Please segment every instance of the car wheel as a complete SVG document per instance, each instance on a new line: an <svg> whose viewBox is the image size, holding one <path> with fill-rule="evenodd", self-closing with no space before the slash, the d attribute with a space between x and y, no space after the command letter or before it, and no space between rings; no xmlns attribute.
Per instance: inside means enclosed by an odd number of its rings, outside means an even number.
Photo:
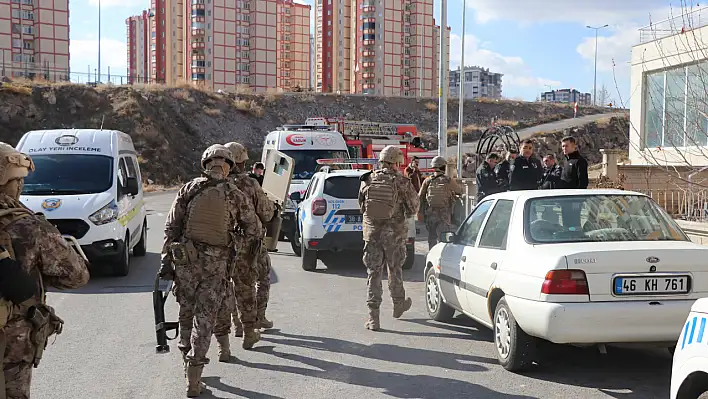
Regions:
<svg viewBox="0 0 708 399"><path fill-rule="evenodd" d="M301 242L301 238L299 233L297 230L289 237L290 239L291 247L294 253L298 256L302 256L302 252L301 249L302 247Z"/></svg>
<svg viewBox="0 0 708 399"><path fill-rule="evenodd" d="M133 249L133 255L139 257L145 256L146 254L147 227L147 220L145 220L142 227L141 237L139 241Z"/></svg>
<svg viewBox="0 0 708 399"><path fill-rule="evenodd" d="M403 266L403 269L408 270L412 269L414 265L415 261L415 245L413 244L408 244L410 245L406 245L406 259Z"/></svg>
<svg viewBox="0 0 708 399"><path fill-rule="evenodd" d="M301 254L302 268L307 271L312 271L316 270L317 264L317 251L308 249L305 247L304 243L301 238L300 249L301 247Z"/></svg>
<svg viewBox="0 0 708 399"><path fill-rule="evenodd" d="M505 299L503 297L498 303L494 313L493 327L494 337L494 341L498 359L501 365L508 371L520 371L529 367L532 363L535 348L533 338L524 332L518 325Z"/></svg>
<svg viewBox="0 0 708 399"><path fill-rule="evenodd" d="M426 308L430 318L436 321L445 322L451 320L454 314L455 310L444 303L443 298L441 294L439 282L433 267L430 267L426 273Z"/></svg>
<svg viewBox="0 0 708 399"><path fill-rule="evenodd" d="M115 261L113 267L113 274L116 276L126 276L129 274L130 266L130 258L129 253L130 249L129 238L129 234L127 231L121 254Z"/></svg>
<svg viewBox="0 0 708 399"><path fill-rule="evenodd" d="M675 352L676 346L672 346L668 348L667 349L672 356L673 356Z"/></svg>

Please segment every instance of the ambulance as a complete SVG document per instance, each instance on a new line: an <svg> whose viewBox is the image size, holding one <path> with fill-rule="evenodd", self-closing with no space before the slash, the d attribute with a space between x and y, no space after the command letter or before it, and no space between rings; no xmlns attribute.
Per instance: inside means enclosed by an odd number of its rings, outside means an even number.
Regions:
<svg viewBox="0 0 708 399"><path fill-rule="evenodd" d="M319 167L317 163L317 159L349 158L348 146L342 135L332 126L292 125L285 125L271 132L266 136L263 149L261 162L265 164L271 152L280 151L293 159L295 164L288 194L297 191L303 196L313 176L317 171ZM281 233L291 240L295 239L295 228L296 224L295 213L298 205L288 197L283 208Z"/></svg>
<svg viewBox="0 0 708 399"><path fill-rule="evenodd" d="M129 134L114 130L90 129L61 129L53 130L30 131L21 138L15 149L30 156L35 164L35 170L25 178L24 188L20 199L24 205L35 212L42 213L48 221L55 225L62 235L74 237L90 262L108 263L116 276L127 276L130 269L130 251L135 256L146 255L147 229L146 209L143 197L140 169L135 148Z"/></svg>

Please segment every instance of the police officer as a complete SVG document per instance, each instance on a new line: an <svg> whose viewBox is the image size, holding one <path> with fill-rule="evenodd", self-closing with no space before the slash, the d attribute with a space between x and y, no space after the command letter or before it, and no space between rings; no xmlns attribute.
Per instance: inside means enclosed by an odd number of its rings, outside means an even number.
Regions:
<svg viewBox="0 0 708 399"><path fill-rule="evenodd" d="M361 176L362 182L358 199L363 218L364 257L363 262L367 268L367 304L369 311L369 318L365 325L368 330L377 331L380 327L380 307L382 300L382 276L384 266L388 269L389 290L393 301L393 317L398 318L412 306L412 299L406 297L403 282L402 268L406 257L406 242L408 231L407 219L417 214L419 209L419 198L408 178L402 175L399 169L404 160L403 152L395 146L386 146L379 155L381 168Z"/></svg>
<svg viewBox="0 0 708 399"><path fill-rule="evenodd" d="M558 189L563 187L562 180L561 182L562 167L557 164L554 154L548 154L543 158L544 169L541 186L541 189Z"/></svg>
<svg viewBox="0 0 708 399"><path fill-rule="evenodd" d="M258 181L259 185L262 186L264 178L264 174L265 168L264 164L260 162L257 162L253 165L252 172L248 174L252 178Z"/></svg>
<svg viewBox="0 0 708 399"><path fill-rule="evenodd" d="M209 363L207 355L218 312L226 296L234 256L239 246L251 246L260 239L262 231L250 201L228 176L234 162L231 151L223 145L211 145L202 155L201 164L204 175L187 183L180 189L167 217L160 272L161 278L175 278L175 296L179 306L179 326L180 338L179 347L182 352L187 380L187 397L197 397L202 393L201 377L204 366ZM175 257L175 253L187 255Z"/></svg>
<svg viewBox="0 0 708 399"><path fill-rule="evenodd" d="M511 191L526 190L535 190L539 188L543 173L543 168L540 161L533 155L534 151L534 141L528 139L523 141L520 150L520 156L516 157L510 167L509 180L509 188Z"/></svg>
<svg viewBox="0 0 708 399"><path fill-rule="evenodd" d="M494 170L500 159L499 155L495 153L491 153L486 156L487 157L483 163L478 169L476 173L477 195L477 203L481 202L483 198L489 195L495 194L503 191L495 174Z"/></svg>
<svg viewBox="0 0 708 399"><path fill-rule="evenodd" d="M587 189L589 181L588 174L588 164L586 160L579 152L577 148L577 143L575 138L571 136L567 136L562 139L562 149L566 159L566 164L563 170L561 177L563 184L563 188L570 189Z"/></svg>
<svg viewBox="0 0 708 399"><path fill-rule="evenodd" d="M437 244L439 235L443 232L451 230L451 220L456 196L461 195L462 191L456 181L445 175L447 162L442 156L437 156L432 159L431 164L434 170L434 174L425 179L421 187L419 193L419 197L420 207L424 214L424 218L428 235L429 249Z"/></svg>
<svg viewBox="0 0 708 399"><path fill-rule="evenodd" d="M515 149L509 149L506 155L505 160L497 164L494 170L501 191L509 191L509 176L511 163L515 160L518 155L518 151Z"/></svg>

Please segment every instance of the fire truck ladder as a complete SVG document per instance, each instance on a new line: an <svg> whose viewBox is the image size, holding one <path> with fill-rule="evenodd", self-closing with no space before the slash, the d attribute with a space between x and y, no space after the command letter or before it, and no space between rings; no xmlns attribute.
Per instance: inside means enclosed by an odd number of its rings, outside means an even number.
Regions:
<svg viewBox="0 0 708 399"><path fill-rule="evenodd" d="M412 134L408 133L404 135L398 134L398 127L401 125L390 123L369 122L359 121L355 121L343 120L344 131L343 134L352 136L384 139L402 141L411 141L413 138Z"/></svg>

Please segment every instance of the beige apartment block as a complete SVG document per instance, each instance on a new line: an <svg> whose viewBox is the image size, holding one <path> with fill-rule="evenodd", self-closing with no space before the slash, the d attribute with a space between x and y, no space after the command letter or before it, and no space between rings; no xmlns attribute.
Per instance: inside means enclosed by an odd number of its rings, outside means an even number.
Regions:
<svg viewBox="0 0 708 399"><path fill-rule="evenodd" d="M69 79L69 19L68 0L0 0L0 76L38 78L56 81Z"/></svg>
<svg viewBox="0 0 708 399"><path fill-rule="evenodd" d="M433 16L433 0L316 0L316 29L315 34L316 62L316 90L322 92L345 92L389 96L416 96L433 97L438 95L439 31ZM449 52L449 33L448 29L447 46Z"/></svg>

